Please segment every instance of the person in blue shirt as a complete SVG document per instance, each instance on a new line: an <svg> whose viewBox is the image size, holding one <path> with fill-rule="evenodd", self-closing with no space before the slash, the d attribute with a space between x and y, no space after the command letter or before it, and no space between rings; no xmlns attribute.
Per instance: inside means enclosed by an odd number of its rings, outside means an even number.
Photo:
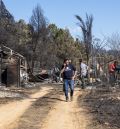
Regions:
<svg viewBox="0 0 120 129"><path fill-rule="evenodd" d="M69 99L68 92L70 87L70 94L71 102L73 100L74 86L74 81L76 74L76 68L70 63L68 59L66 59L65 58L64 63L62 67L61 74L63 75L63 79L64 83L63 81L65 88L65 94L66 100L68 103Z"/></svg>

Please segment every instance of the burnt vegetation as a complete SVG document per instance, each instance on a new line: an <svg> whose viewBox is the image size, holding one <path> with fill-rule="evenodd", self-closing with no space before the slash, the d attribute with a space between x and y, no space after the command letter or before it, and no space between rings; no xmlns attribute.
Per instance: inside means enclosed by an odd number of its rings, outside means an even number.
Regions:
<svg viewBox="0 0 120 129"><path fill-rule="evenodd" d="M28 63L29 69L30 67L32 73L37 70L40 71L40 68L46 69L50 69L52 66L57 64L59 67L63 63L63 59L70 57L74 64L78 65L77 64L78 58L84 58L89 66L91 59L93 62L96 60L101 63L102 68L106 71L109 62L116 59L119 60L120 56L120 37L118 33L114 34L110 37L106 37L102 40L96 38L92 35L93 17L94 16L86 14L86 22L78 15L75 16L78 21L78 26L82 29L83 39L78 38L74 39L67 28L66 29L58 28L55 24L49 23L47 18L46 18L42 9L39 4L34 8L32 13L30 19L29 23L26 23L23 18L18 21L14 21L14 16L7 10L2 0L0 0L0 45L4 45L23 55L26 59ZM106 129L109 128L113 129L120 128L120 91L118 88L116 91L112 90L113 91L106 91L109 90L105 87L101 89L97 88L93 90L83 98L85 106L89 108L89 110L93 117L93 121L96 121L101 124L105 126ZM106 45L109 50L105 49Z"/></svg>
<svg viewBox="0 0 120 129"><path fill-rule="evenodd" d="M63 61L63 59L69 56L75 62L76 59L80 57L81 53L80 50L82 46L79 40L75 40L71 35L68 29L65 29L59 28L54 24L50 23L49 24L47 19L44 15L42 8L38 5L34 8L32 13L30 17L29 23L25 23L24 19L20 19L19 21L15 21L13 16L6 8L2 0L0 2L0 44L4 45L25 56L33 73L35 69L41 69L39 68L47 69L45 68L50 69L50 67L56 64L56 63L61 65Z"/></svg>

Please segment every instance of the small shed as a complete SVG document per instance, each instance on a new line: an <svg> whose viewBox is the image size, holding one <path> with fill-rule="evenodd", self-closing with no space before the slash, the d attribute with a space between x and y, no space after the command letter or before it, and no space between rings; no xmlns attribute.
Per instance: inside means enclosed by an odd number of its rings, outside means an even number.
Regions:
<svg viewBox="0 0 120 129"><path fill-rule="evenodd" d="M2 45L1 47L0 45L0 83L2 87L4 85L8 87L12 86L16 86L18 87L23 85L23 83L27 82L27 63L25 57L18 53L8 47Z"/></svg>

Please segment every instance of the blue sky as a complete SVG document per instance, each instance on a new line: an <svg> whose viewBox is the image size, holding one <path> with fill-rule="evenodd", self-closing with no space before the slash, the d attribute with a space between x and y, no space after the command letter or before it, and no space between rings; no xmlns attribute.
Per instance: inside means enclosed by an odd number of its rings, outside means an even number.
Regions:
<svg viewBox="0 0 120 129"><path fill-rule="evenodd" d="M44 15L46 16L49 21L49 23L55 23L58 27L65 28L69 28L71 33L75 37L81 33L79 27L75 24L78 22L74 15L80 15L84 20L85 18L86 13L91 14L94 16L93 27L93 35L98 38L103 38L103 35L108 36L109 36L113 33L120 32L120 0L3 0L8 10L12 13L15 18L15 20L23 19L27 22L29 22L30 16L32 15L32 11L34 7L38 4L40 4L40 5L44 11Z"/></svg>

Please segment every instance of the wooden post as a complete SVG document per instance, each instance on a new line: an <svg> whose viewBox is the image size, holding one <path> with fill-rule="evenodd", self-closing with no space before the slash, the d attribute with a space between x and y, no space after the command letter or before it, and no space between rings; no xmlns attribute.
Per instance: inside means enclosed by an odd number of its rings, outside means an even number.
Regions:
<svg viewBox="0 0 120 129"><path fill-rule="evenodd" d="M1 55L0 60L0 87L2 84L2 46L1 44L0 51L0 57Z"/></svg>
<svg viewBox="0 0 120 129"><path fill-rule="evenodd" d="M17 76L18 74L17 79L17 87L20 87L21 83L20 85L20 60L21 62L20 57L18 57L18 65L17 63L18 67L18 69L17 67L18 71Z"/></svg>

